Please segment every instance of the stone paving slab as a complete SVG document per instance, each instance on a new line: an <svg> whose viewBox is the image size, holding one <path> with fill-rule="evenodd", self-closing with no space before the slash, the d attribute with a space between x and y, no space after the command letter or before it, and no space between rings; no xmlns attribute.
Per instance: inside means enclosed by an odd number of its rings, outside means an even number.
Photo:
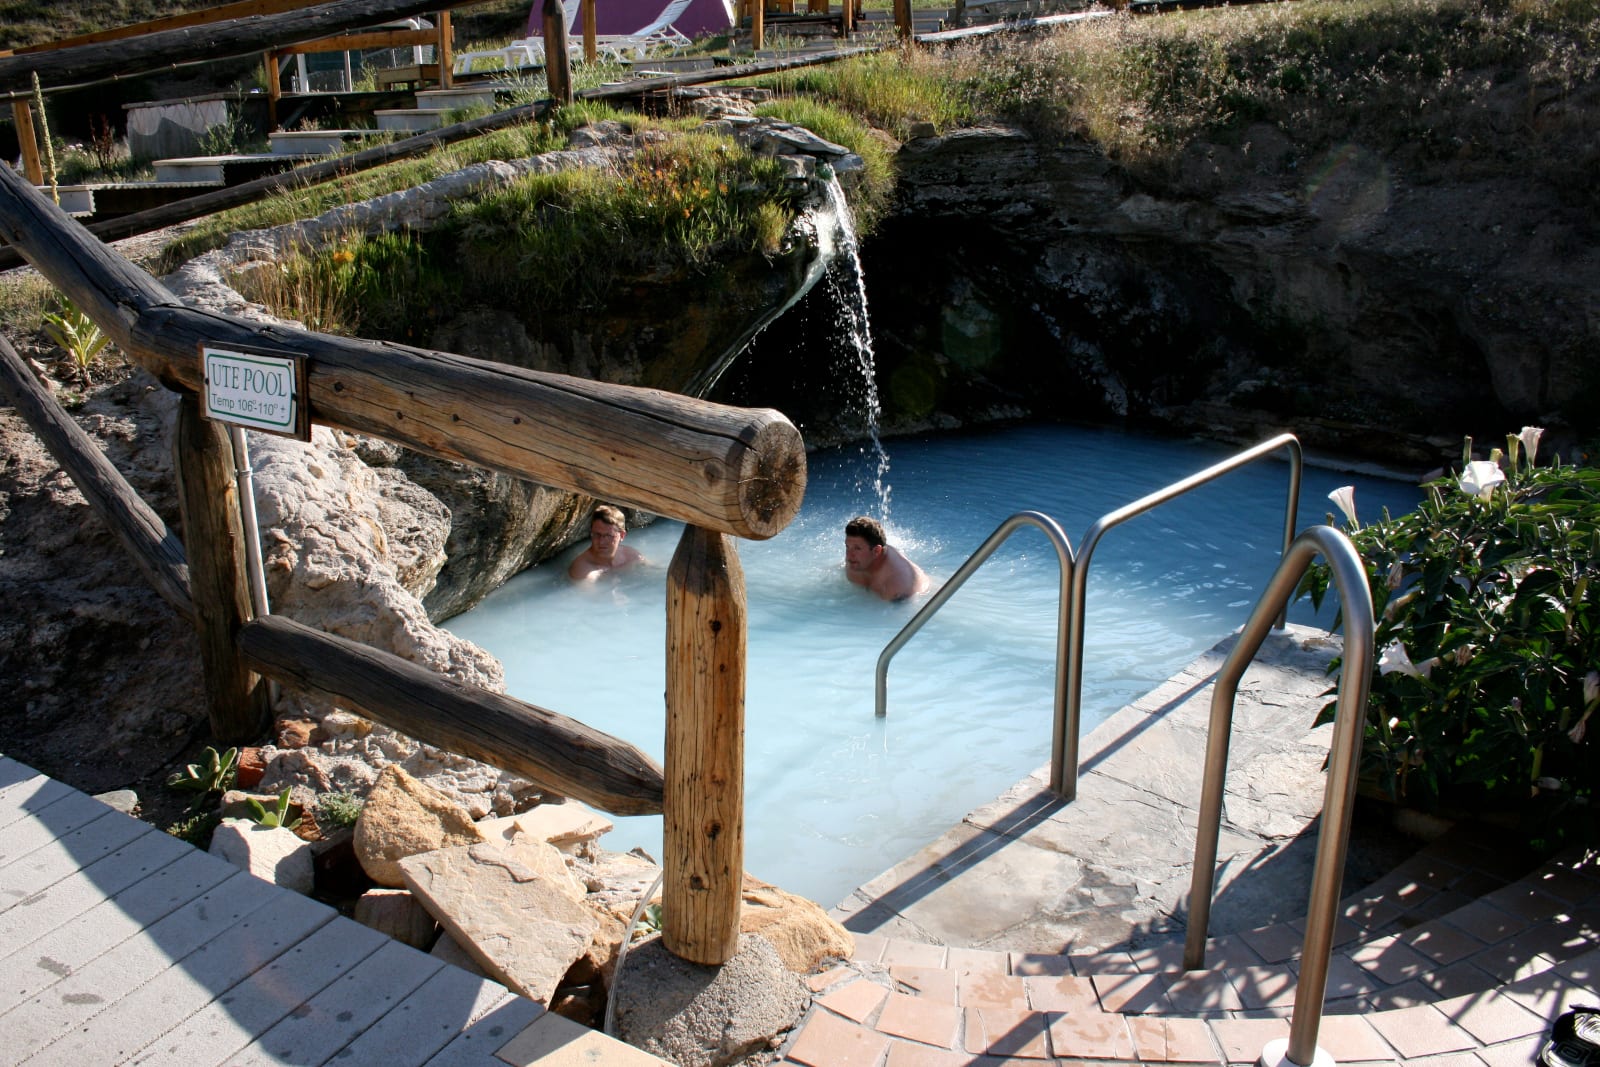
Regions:
<svg viewBox="0 0 1600 1067"><path fill-rule="evenodd" d="M1037 771L917 853L860 888L832 913L851 931L937 944L1046 953L1091 951L1126 941L1135 945L1181 932L1189 892L1213 677L1233 643L1230 638L1098 727L1082 744L1077 798L1069 806L1048 791L1047 768ZM1260 927L1305 910L1315 837L1303 833L1321 809L1329 728L1312 728L1319 708L1326 702L1324 668L1340 645L1323 631L1293 626L1269 637L1239 686L1232 734L1211 931Z"/></svg>
<svg viewBox="0 0 1600 1067"><path fill-rule="evenodd" d="M1323 737L1309 727L1325 698L1321 665L1332 650L1314 634L1290 633L1262 671L1246 674L1232 748L1222 847L1239 880L1219 882L1220 901L1233 894L1234 931L1210 936L1201 970L1184 971L1179 881L1186 890L1199 780L1194 768L1199 734L1184 714L1209 713L1209 680L1225 649L1217 649L1089 738L1077 803L1063 806L1047 793L1042 770L1019 783L918 855L870 883L835 914L860 931L852 960L810 980L817 999L788 1046L783 1064L913 1067L1164 1063L1255 1064L1269 1041L1286 1039L1298 984L1313 833L1304 832L1321 808ZM1318 1046L1340 1064L1448 1067L1528 1067L1555 1017L1575 1004L1600 999L1600 853L1579 846L1538 863L1478 828L1462 826L1429 844L1356 842L1350 854L1369 853L1339 905ZM967 947L996 929L1025 946L1006 952ZM1076 879L1064 886L1026 872L1030 863ZM1144 868L1166 863L1182 868L1180 880ZM1115 932L1143 907L1147 924ZM977 936L940 941L967 922Z"/></svg>

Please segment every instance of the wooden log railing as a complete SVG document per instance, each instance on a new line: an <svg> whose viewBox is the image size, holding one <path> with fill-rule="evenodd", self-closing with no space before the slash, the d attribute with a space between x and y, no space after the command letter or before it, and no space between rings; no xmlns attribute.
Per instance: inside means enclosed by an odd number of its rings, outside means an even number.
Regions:
<svg viewBox="0 0 1600 1067"><path fill-rule="evenodd" d="M11 98L31 92L31 78L36 72L48 92L174 68L188 64L248 56L404 18L477 3L484 0L339 0L272 14L245 16L207 25L173 28L124 39L85 44L56 51L44 51L0 57L0 94Z"/></svg>
<svg viewBox="0 0 1600 1067"><path fill-rule="evenodd" d="M742 867L744 640L746 610L743 579L729 534L760 539L776 534L797 514L805 483L804 446L796 429L776 411L736 409L676 395L516 369L440 352L271 327L186 307L166 289L97 240L8 167L0 166L0 233L135 360L183 395L179 434L190 573L161 579L184 589L201 639L214 731L236 733L260 715L260 676L319 689L353 703L376 720L420 739L520 773L619 814L664 810L669 828L663 860L669 877L663 932L668 948L700 964L723 964L736 949ZM201 343L306 354L307 400L314 419L427 452L681 518L689 525L669 575L668 771L632 747L544 709L451 682L403 660L278 618L250 619L229 501L235 492L217 426L198 417ZM86 494L111 512L137 557L172 555L166 530L133 520L121 492ZM30 377L21 362L0 361L0 378Z"/></svg>
<svg viewBox="0 0 1600 1067"><path fill-rule="evenodd" d="M446 679L401 658L275 616L244 623L236 636L245 667L281 683L317 688L341 698L375 721L442 748L459 752L526 776L557 791L616 814L653 814L661 812L664 779L655 761L632 746L549 710ZM153 586L180 616L193 624L195 613L184 546L36 379L8 341L0 335L0 396L10 401L71 478Z"/></svg>
<svg viewBox="0 0 1600 1067"><path fill-rule="evenodd" d="M663 392L531 371L442 352L270 326L187 307L156 281L85 232L11 169L0 166L0 233L98 323L117 344L169 386L199 392L202 382L199 344L240 345L309 355L309 411L317 422L383 438L432 455L584 493L737 536L764 540L784 528L798 511L805 483L804 444L796 428L776 410L734 408Z"/></svg>
<svg viewBox="0 0 1600 1067"><path fill-rule="evenodd" d="M631 745L559 713L445 678L406 660L335 635L325 634L281 616L264 616L249 622L240 633L239 648L251 666L279 681L337 696L385 725L439 747L521 774L551 789L615 814L656 814L662 811L663 775L655 761Z"/></svg>

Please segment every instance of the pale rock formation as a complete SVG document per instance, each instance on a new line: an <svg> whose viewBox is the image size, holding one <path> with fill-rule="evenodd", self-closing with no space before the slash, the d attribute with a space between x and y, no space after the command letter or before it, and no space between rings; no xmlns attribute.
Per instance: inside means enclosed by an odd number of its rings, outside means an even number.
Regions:
<svg viewBox="0 0 1600 1067"><path fill-rule="evenodd" d="M483 835L468 812L443 794L418 781L398 766L390 766L378 775L354 828L353 847L362 867L375 882L391 888L406 885L398 862L414 854L482 841Z"/></svg>
<svg viewBox="0 0 1600 1067"><path fill-rule="evenodd" d="M352 917L358 922L419 950L427 951L433 945L438 929L433 917L408 891L397 889L374 889L366 892L356 901Z"/></svg>
<svg viewBox="0 0 1600 1067"><path fill-rule="evenodd" d="M314 885L314 866L311 846L289 830L279 827L268 828L245 819L225 819L214 831L209 851L257 877L303 894L310 894Z"/></svg>
<svg viewBox="0 0 1600 1067"><path fill-rule="evenodd" d="M790 893L746 874L742 890L740 929L743 934L759 934L772 944L787 969L798 974L814 974L828 958L848 958L854 949L853 937L815 902Z"/></svg>
<svg viewBox="0 0 1600 1067"><path fill-rule="evenodd" d="M518 859L527 852L495 843L484 842L409 856L398 864L408 887L449 933L492 977L523 995L547 1005L572 964L584 953L598 924L590 909L572 897L570 885L526 865Z"/></svg>
<svg viewBox="0 0 1600 1067"><path fill-rule="evenodd" d="M561 802L546 802L518 815L481 821L480 826L491 840L499 837L509 841L524 835L550 844L571 855L579 855L588 851L597 839L614 828L614 823L581 802L568 799Z"/></svg>

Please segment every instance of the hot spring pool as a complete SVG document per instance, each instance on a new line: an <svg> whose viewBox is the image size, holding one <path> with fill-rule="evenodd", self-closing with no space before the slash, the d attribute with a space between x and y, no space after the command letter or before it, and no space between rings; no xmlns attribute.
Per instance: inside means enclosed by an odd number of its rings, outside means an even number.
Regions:
<svg viewBox="0 0 1600 1067"><path fill-rule="evenodd" d="M897 657L890 670L888 716L874 717L873 682L877 655L922 602L883 603L845 581L842 525L858 512L881 515L870 448L814 453L803 510L788 530L766 542L739 542L749 601L746 761L746 870L827 906L926 843L1049 759L1058 568L1053 550L1037 530L1018 531ZM1269 459L1231 474L1109 532L1096 551L1088 590L1082 726L1084 734L1131 699L1150 689L1242 623L1277 560L1288 464ZM937 585L952 574L1005 517L1030 508L1055 516L1076 547L1095 518L1235 452L1219 445L1135 436L1112 430L1050 425L891 441L889 540L922 566ZM683 526L663 520L627 535L649 564L593 585L567 582L565 566L577 549L518 576L447 628L501 658L511 693L630 741L660 760L664 734L665 573ZM1419 492L1402 482L1306 468L1298 527L1325 520L1331 488L1353 483L1362 517L1411 509ZM638 844L660 858L660 817L622 818L604 845L619 852ZM1290 616L1301 622L1331 621L1332 604L1316 620L1303 603Z"/></svg>

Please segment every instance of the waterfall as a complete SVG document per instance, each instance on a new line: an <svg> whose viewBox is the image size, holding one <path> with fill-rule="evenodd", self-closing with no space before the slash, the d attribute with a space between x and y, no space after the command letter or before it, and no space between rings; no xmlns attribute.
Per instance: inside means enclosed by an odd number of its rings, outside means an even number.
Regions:
<svg viewBox="0 0 1600 1067"><path fill-rule="evenodd" d="M829 206L835 221L833 237L838 243L825 277L825 284L837 310L836 325L854 358L854 370L857 374L850 391L859 400L870 441L859 448L870 470L869 478L858 478L857 492L871 488L879 520L888 524L891 490L888 482L889 458L882 444L879 432L881 409L875 375L875 357L864 277L852 212L836 177L830 177L826 184Z"/></svg>

